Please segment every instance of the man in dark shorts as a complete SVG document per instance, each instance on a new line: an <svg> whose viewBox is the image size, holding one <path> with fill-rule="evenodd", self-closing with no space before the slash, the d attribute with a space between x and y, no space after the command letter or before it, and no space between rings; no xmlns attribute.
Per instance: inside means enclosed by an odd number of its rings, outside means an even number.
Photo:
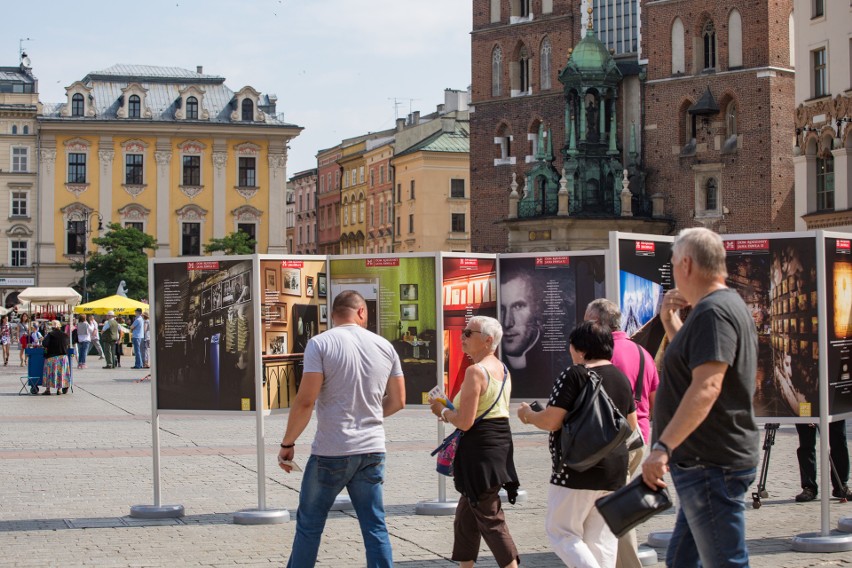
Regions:
<svg viewBox="0 0 852 568"><path fill-rule="evenodd" d="M670 470L681 505L667 553L666 566L749 566L745 536L744 495L754 479L759 455L759 439L752 403L755 386L757 355L757 338L754 321L740 296L724 284L727 276L724 245L718 234L703 228L689 228L681 232L673 247L672 269L676 287L665 295L660 316L670 342L663 363L663 375L656 399L651 452L643 467L643 479L650 486L665 486L663 475ZM693 309L684 322L678 310L689 305Z"/></svg>

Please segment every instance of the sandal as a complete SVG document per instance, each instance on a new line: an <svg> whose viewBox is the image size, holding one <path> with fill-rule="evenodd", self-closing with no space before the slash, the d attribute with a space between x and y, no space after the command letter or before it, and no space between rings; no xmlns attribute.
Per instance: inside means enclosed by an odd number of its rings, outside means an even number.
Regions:
<svg viewBox="0 0 852 568"><path fill-rule="evenodd" d="M50 389L46 389L46 391L40 394L45 395L51 395Z"/></svg>

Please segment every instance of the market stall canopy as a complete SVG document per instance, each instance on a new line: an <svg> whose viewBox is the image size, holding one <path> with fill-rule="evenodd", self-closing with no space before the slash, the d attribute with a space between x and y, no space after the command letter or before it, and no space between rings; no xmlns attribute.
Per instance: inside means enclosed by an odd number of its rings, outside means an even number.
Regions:
<svg viewBox="0 0 852 568"><path fill-rule="evenodd" d="M74 308L74 312L80 314L86 314L103 315L112 310L116 316L134 315L136 308L142 309L146 313L149 309L149 305L120 295L113 295L108 297L79 305Z"/></svg>
<svg viewBox="0 0 852 568"><path fill-rule="evenodd" d="M22 302L28 302L32 305L51 305L64 304L70 306L75 306L80 302L81 298L80 294L70 287L28 287L18 295L18 299Z"/></svg>

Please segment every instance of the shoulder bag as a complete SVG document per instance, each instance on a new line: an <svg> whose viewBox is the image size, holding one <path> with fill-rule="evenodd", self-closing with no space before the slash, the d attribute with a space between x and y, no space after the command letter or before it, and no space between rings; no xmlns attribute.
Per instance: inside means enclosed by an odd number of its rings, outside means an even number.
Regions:
<svg viewBox="0 0 852 568"><path fill-rule="evenodd" d="M671 507L672 503L667 488L652 489L645 484L641 475L623 487L595 501L595 506L615 536L620 537L652 516Z"/></svg>
<svg viewBox="0 0 852 568"><path fill-rule="evenodd" d="M602 378L593 369L587 369L588 379L564 421L561 432L561 466L578 472L586 471L598 463L616 448L625 443L632 430L621 412L615 407L602 385Z"/></svg>
<svg viewBox="0 0 852 568"><path fill-rule="evenodd" d="M446 476L453 477L454 473L454 469L453 465L460 438L465 432L461 430L457 429L448 436L443 441L430 455L435 456L437 453L436 466L436 471L441 474ZM500 399L508 377L508 368L503 363L504 371L503 382L496 398L489 408L476 419L471 427L475 426L479 422L491 411ZM486 371L486 375L490 378L490 374Z"/></svg>

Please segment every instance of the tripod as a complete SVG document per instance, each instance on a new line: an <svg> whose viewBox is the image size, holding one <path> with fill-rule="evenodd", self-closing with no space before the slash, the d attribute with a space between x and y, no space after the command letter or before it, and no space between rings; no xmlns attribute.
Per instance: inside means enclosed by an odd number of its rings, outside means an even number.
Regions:
<svg viewBox="0 0 852 568"><path fill-rule="evenodd" d="M761 506L761 498L769 497L766 488L766 481L768 474L769 463L772 447L775 442L776 433L781 424L777 423L767 423L765 426L765 433L763 447L764 455L757 487L757 491L752 492L753 504L753 509L759 509Z"/></svg>

